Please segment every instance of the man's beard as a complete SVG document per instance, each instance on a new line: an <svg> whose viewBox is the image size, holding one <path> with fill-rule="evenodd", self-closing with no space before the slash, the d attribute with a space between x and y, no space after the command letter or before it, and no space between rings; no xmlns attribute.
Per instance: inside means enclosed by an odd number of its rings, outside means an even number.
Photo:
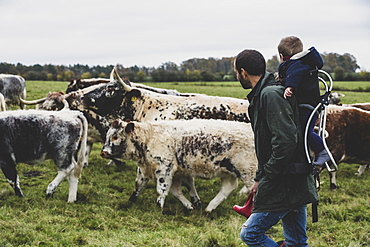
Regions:
<svg viewBox="0 0 370 247"><path fill-rule="evenodd" d="M248 89L252 88L252 86L250 82L246 80L240 75L238 75L238 78L241 85L244 89Z"/></svg>

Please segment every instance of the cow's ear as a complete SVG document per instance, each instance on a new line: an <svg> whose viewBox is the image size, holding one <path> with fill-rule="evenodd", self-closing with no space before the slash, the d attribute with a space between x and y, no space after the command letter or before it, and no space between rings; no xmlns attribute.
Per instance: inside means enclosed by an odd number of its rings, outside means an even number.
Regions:
<svg viewBox="0 0 370 247"><path fill-rule="evenodd" d="M136 101L136 99L141 97L141 91L137 89L132 89L127 95L129 98L130 96L131 101Z"/></svg>
<svg viewBox="0 0 370 247"><path fill-rule="evenodd" d="M130 122L131 123L128 123L125 129L125 132L128 134L132 133L134 130L134 123Z"/></svg>

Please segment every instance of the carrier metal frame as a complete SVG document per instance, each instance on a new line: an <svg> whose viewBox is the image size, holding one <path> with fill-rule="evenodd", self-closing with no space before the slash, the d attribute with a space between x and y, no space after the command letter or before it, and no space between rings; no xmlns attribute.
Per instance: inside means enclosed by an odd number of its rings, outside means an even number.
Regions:
<svg viewBox="0 0 370 247"><path fill-rule="evenodd" d="M329 80L329 85L322 77L318 76L319 81L323 82L325 89L325 93L321 96L322 98L321 102L315 107L310 116L305 127L304 138L304 146L307 160L311 165L313 161L310 153L311 153L309 148L308 141L308 136L309 124L312 120L315 114L318 114L319 123L318 124L318 133L323 141L324 147L328 153L330 157L333 168L331 168L327 161L325 164L325 166L328 171L331 172L337 171L338 167L327 146L325 139L325 130L326 122L327 110L329 103L328 97L331 92L333 86L333 82L331 77L326 71L322 70L318 70L318 73L324 74Z"/></svg>

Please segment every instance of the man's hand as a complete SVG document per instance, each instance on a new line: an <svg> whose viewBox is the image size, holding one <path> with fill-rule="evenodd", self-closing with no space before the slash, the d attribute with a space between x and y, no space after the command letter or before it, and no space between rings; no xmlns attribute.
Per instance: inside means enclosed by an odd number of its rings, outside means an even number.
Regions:
<svg viewBox="0 0 370 247"><path fill-rule="evenodd" d="M256 193L258 189L258 186L259 182L257 181L256 180L250 189L250 192Z"/></svg>

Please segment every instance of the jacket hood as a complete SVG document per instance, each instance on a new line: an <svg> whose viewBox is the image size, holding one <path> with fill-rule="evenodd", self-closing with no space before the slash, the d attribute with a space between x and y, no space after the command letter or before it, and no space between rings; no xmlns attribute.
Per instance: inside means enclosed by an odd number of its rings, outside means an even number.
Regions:
<svg viewBox="0 0 370 247"><path fill-rule="evenodd" d="M316 51L315 47L312 47L309 49L296 54L289 59L292 60L300 60L304 63L309 65L309 66L313 68L318 67L316 68L321 69L323 66L323 60L321 56L317 50Z"/></svg>

